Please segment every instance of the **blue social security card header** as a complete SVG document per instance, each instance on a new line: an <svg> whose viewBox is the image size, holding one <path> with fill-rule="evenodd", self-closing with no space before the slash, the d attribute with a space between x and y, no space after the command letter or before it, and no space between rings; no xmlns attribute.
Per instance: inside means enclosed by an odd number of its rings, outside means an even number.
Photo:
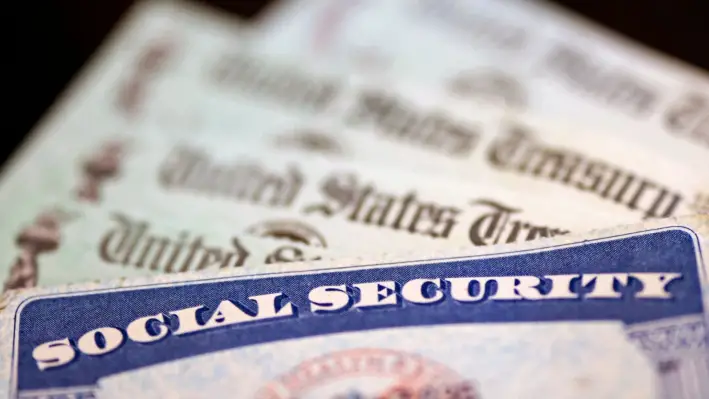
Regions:
<svg viewBox="0 0 709 399"><path fill-rule="evenodd" d="M673 398L694 398L709 392L709 368L707 364L705 318L707 276L702 255L709 231L708 216L657 222L585 236L541 241L523 246L508 246L444 256L423 255L416 262L386 263L293 264L272 267L279 272L248 276L186 276L110 284L100 284L8 293L2 315L2 363L4 390L9 396L36 397L50 393L61 395L73 393L91 397L100 379L140 368L236 348L341 333L408 327L427 327L495 323L530 323L615 321L623 324L628 338L656 365L661 383L674 386L676 377L696 382L689 391L684 388L670 392ZM672 371L664 382L662 372Z"/></svg>

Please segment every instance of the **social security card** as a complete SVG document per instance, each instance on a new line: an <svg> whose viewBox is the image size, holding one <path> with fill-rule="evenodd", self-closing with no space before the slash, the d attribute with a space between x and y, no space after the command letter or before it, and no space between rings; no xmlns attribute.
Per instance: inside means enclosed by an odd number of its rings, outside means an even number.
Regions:
<svg viewBox="0 0 709 399"><path fill-rule="evenodd" d="M244 398L425 398L467 399L478 398L646 398L654 395L654 369L639 349L627 341L621 324L609 322L551 322L547 323L485 323L391 328L343 333L267 343L178 360L101 379L96 394L99 399L126 398L198 398L219 397L228 391L231 397ZM239 378L224 378L231 375Z"/></svg>
<svg viewBox="0 0 709 399"><path fill-rule="evenodd" d="M278 274L169 277L7 293L3 300L1 342L2 392L12 397L96 397L102 379L150 366L162 365L231 350L266 350L245 360L258 359L258 367L289 372L279 365L314 361L329 353L308 350L318 338L337 360L342 351L359 348L396 352L405 357L412 356L453 380L439 389L469 387L480 397L490 397L495 387L476 383L475 369L451 357L471 358L477 355L461 333L454 333L451 328L481 327L469 333L471 341L485 329L504 323L511 331L522 325L616 323L655 373L649 382L642 366L629 349L600 351L625 365L626 384L649 385L660 390L655 397L687 399L709 397L709 371L706 347L707 274L702 254L709 242L709 215L662 220L579 236L569 236L516 246L491 247L454 253L408 255L403 259L392 256L376 262L357 261L334 263L273 265ZM648 389L635 387L596 397L648 397ZM256 384L259 379L240 378L238 373L224 372L211 378L226 378L234 383ZM429 386L417 386L414 379L399 386L421 394ZM531 365L539 361L537 352L529 351L518 359ZM407 345L383 344L404 336L409 337ZM426 351L428 345L441 345L441 352ZM599 380L608 390L617 380ZM381 385L382 395L398 386ZM585 358L563 349L581 364ZM279 397L295 397L297 392L280 392ZM458 350L444 347L457 340ZM550 379L549 393L555 389L554 380ZM380 334L392 334L390 339L382 339Z"/></svg>

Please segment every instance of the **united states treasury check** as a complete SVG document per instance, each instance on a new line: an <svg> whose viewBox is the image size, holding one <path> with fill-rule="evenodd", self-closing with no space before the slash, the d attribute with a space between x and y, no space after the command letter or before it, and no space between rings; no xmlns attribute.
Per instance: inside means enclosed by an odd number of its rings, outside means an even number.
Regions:
<svg viewBox="0 0 709 399"><path fill-rule="evenodd" d="M288 74L281 63L267 64L245 52L220 65L231 80L245 82L250 69L238 65L256 63L262 78L263 87L237 87L237 101L228 101L229 85L222 86L228 93L215 93L215 87L202 87L204 98L197 94L192 113L203 121L184 132L176 131L169 123L176 111L164 110L135 123L130 134L106 134L65 143L63 152L56 151L57 142L83 129L81 124L61 127L54 136L35 143L21 165L9 171L2 189L11 194L3 198L3 208L14 210L5 226L10 237L47 205L48 193L73 191L79 201L94 203L105 197L127 201L145 197L157 181L165 187L200 191L204 194L244 200L256 196L271 204L288 205L299 191L302 177L298 171L284 170L274 174L262 165L238 163L245 153L261 149L261 162L268 163L274 146L318 151L331 156L410 169L415 171L461 178L440 191L455 199L463 195L490 196L482 202L496 208L503 226L509 213L518 213L518 207L499 202L500 197L509 200L522 193L526 202L534 202L533 196L544 196L548 209L574 220L585 216L581 211L612 215L608 225L638 218L663 217L698 211L706 207L707 172L690 170L643 149L640 144L631 146L608 135L597 134L580 137L533 119L464 114L462 103L448 102L443 109L435 107L425 92L411 90L404 93L342 83L343 96L320 111L339 110L318 122L302 122L315 114L277 95L278 82L287 82ZM354 180L342 193L329 193L343 208L365 206L359 217L354 213L347 218L367 224L417 230L402 219L396 222L394 206L413 210L415 199L402 200L405 204L383 203L359 206L357 196L368 195L371 201L386 201L377 193L357 190ZM547 235L546 228L520 221L527 226L512 228L512 237L501 237L496 223L474 240L484 242L513 241L528 228L530 238ZM427 187L432 178L395 173L397 180ZM102 193L121 175L121 194ZM601 226L601 215L591 224L571 223L569 228L582 229ZM168 163L166 149L181 144ZM168 93L182 92L185 86L177 84ZM331 176L330 190L338 189L335 177ZM298 75L313 82L322 76ZM447 211L436 217L447 221ZM438 194L440 201L447 200L446 195ZM453 192L463 184L463 192ZM320 170L332 168L325 163Z"/></svg>
<svg viewBox="0 0 709 399"><path fill-rule="evenodd" d="M694 166L707 164L706 158L674 159L663 151L650 148L643 143L623 140L607 129L595 129L566 125L523 113L507 113L498 108L479 106L472 110L468 104L453 99L437 91L400 83L390 83L386 88L372 82L349 82L248 52L233 52L220 61L218 85L208 81L203 87L205 98L195 101L192 112L203 121L189 136L235 146L273 146L325 154L330 156L458 177L462 179L485 177L522 193L551 190L554 186L564 187L563 193L571 200L581 197L591 198L599 203L610 203L645 218L697 212L706 207L709 199L709 168ZM321 88L330 93L325 102L323 95L315 95ZM305 82L302 86L293 85L292 81Z"/></svg>
<svg viewBox="0 0 709 399"><path fill-rule="evenodd" d="M525 241L636 220L633 214L619 212L608 204L605 208L582 201L568 202L564 196L547 190L545 198L519 195L482 179L461 181L401 172L397 170L273 153L246 152L206 140L174 143L172 139L149 134L131 141L130 150L113 165L119 172L109 181L93 181L67 167L59 180L65 195L61 198L31 195L4 220L0 249L9 257L0 268L5 277L5 289L26 288L36 285L46 286L100 278L243 267L255 271L266 263L400 251L415 248L434 249ZM89 186L96 196L86 204L72 201L73 188ZM587 209L594 209L594 218L587 218ZM96 146L102 157L105 146Z"/></svg>
<svg viewBox="0 0 709 399"><path fill-rule="evenodd" d="M647 142L679 157L690 154L707 158L709 151L709 76L620 41L609 35L536 2L517 1L415 0L378 1L374 0L339 1L290 0L266 15L261 25L258 43L266 51L298 57L314 64L327 64L344 71L363 72L385 82L392 79L410 78L433 87L443 87L465 98L482 98L512 107L554 116L560 116L592 126L609 127L628 138Z"/></svg>
<svg viewBox="0 0 709 399"><path fill-rule="evenodd" d="M416 87L391 81L385 87L371 81L359 84L345 76L317 73L274 58L264 57L245 49L242 30L206 11L176 2L146 1L129 17L94 63L11 163L0 184L2 209L29 207L30 197L61 195L66 168L82 168L87 184L76 188L76 196L89 200L98 195L95 182L106 181L116 174L120 158L128 149L123 144L139 131L147 135L144 125L158 125L169 138L215 136L214 142L248 148L268 140L280 146L303 146L329 152L343 152L353 160L376 161L407 168L462 176L485 176L525 194L531 190L548 191L552 185L565 186L571 199L583 194L602 202L611 202L642 217L662 217L701 211L709 200L709 174L705 157L695 158L683 153L681 162L675 162L662 151L650 151L641 143L618 140L614 131L592 130L552 125L549 121L525 115L501 118L503 110L480 106L472 113L466 103L454 101L439 90ZM91 159L82 159L103 141L110 144ZM319 126L306 123L317 115L330 116Z"/></svg>
<svg viewBox="0 0 709 399"><path fill-rule="evenodd" d="M261 367L303 363L303 367L325 360L329 364L339 356L372 356L372 363L387 364L386 353L403 362L423 362L427 373L434 373L433 380L471 383L477 392L495 392L490 388L475 384L476 376L467 373L460 360L451 360L444 343L428 351L428 338L441 326L441 337L456 336L456 327L481 326L475 334L483 334L489 323L614 322L621 323L627 339L653 364L663 398L700 398L709 392L706 348L707 272L704 256L709 241L709 215L663 220L576 236L560 237L521 245L483 248L454 253L394 256L373 262L316 264L298 263L275 265L273 270L286 272L244 276L235 272L213 276L185 275L9 292L3 297L0 349L2 384L11 397L36 398L46 395L93 395L102 378L148 366L193 358L195 362L181 363L187 371L200 361L197 356L236 349ZM307 376L296 372L291 379L285 370L261 387L274 389L268 398L278 397L284 388L297 395L299 383ZM642 366L622 344L618 353L638 365L625 371L631 383L647 379ZM420 341L381 344L380 338L407 335L407 327ZM621 384L618 397L648 397L648 387L638 389L635 396ZM213 371L210 377L226 385L225 379L238 381L238 375ZM311 360L307 348L318 346L317 338L326 338L333 346L323 345ZM400 387L418 389L412 381ZM375 332L371 342L362 332Z"/></svg>
<svg viewBox="0 0 709 399"><path fill-rule="evenodd" d="M527 117L498 120L499 110L485 108L471 116L469 110L435 90L399 90L393 81L388 89L372 84L355 84L343 76L326 76L259 56L243 48L240 30L209 14L172 3L156 1L144 3L124 25L101 56L20 153L3 176L0 200L3 209L29 209L32 217L41 210L33 208L33 199L65 194L65 176L75 176L66 168L80 168L86 182L75 189L76 198L90 202L101 196L99 185L118 173L120 163L137 131L147 134L144 124L154 125L177 142L178 137L197 138L214 135L212 145L249 147L269 138L281 145L298 145L336 152L339 144L354 160L387 161L389 165L463 176L486 176L526 194L534 187L546 193L553 184L568 187L565 195L596 197L599 202L612 202L643 217L660 217L698 211L706 206L707 168L692 170L665 159L660 152L645 150L641 144L622 142L600 132L551 127ZM302 122L322 114L333 115L325 127L332 135L312 134ZM91 158L83 159L102 143L107 145ZM144 71L133 77L131 70Z"/></svg>
<svg viewBox="0 0 709 399"><path fill-rule="evenodd" d="M342 77L328 77L263 58L239 47L240 33L229 24L194 10L162 1L143 4L54 114L50 116L3 177L0 200L4 215L2 249L7 255L3 268L8 288L39 284L54 284L115 275L116 270L85 268L76 276L70 271L72 248L89 248L91 256L96 256L96 243L116 211L126 220L126 231L162 241L170 235L133 228L147 223L160 231L163 223L154 217L136 217L134 212L147 202L154 215L163 214L174 226L196 234L210 230L201 224L214 218L231 223L232 232L218 237L223 243L254 224L262 235L291 237L308 244L329 242L328 251L394 249L433 244L435 235L452 236L439 244L471 242L478 245L527 239L618 223L634 217L670 216L700 208L707 201L701 190L704 174L679 167L635 146L629 158L622 143L596 135L572 141L571 135L546 129L544 124L530 125L528 118L512 120L510 129L502 128L496 118L478 115L465 119L464 105L445 100L435 92L401 91L354 83ZM259 140L274 139L281 145L303 145L322 149L322 134L310 134L304 120L323 113L334 115L323 127L330 136L354 161L365 160L466 178L431 195L416 191L425 178L397 175L393 186L382 178L364 181L338 180L340 176L306 172L310 185L305 199L291 215L227 203L257 197L268 205L285 201L300 190L299 174L285 168L276 172L252 163L259 173L251 179L243 179L249 168L234 159L244 155L228 149L265 147ZM312 218L301 225L301 207L309 202L333 201L343 207L327 222ZM60 251L52 253L63 230L56 226L63 214L85 213L109 198L112 205L99 216L68 224ZM158 165L169 157L164 150L178 142L189 144L175 154L175 176L183 172L189 176L169 178L155 188ZM181 201L157 192L175 182L173 193L184 194L201 178L206 179L194 201ZM185 217L185 210L200 206L209 210L205 219ZM167 142L153 146L144 144L145 136L161 136ZM537 207L531 193L542 192L548 204ZM203 200L200 196L222 197L221 205ZM338 193L313 185L331 181L330 189L343 189ZM138 267L125 275L156 271ZM347 239L360 230L367 240ZM157 269L175 271L163 261ZM491 184L513 187L512 193ZM85 228L90 219L96 222L94 229ZM148 75L132 76L133 69ZM581 211L595 213L590 220ZM537 185L534 178L550 180ZM432 106L440 99L442 110ZM556 191L554 184L570 189ZM149 245L155 252L162 244ZM221 176L225 168L232 176Z"/></svg>

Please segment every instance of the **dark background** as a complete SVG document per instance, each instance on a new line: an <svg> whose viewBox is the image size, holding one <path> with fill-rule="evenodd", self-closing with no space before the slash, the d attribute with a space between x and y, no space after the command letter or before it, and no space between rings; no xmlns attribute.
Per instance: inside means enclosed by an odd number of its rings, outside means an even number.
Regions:
<svg viewBox="0 0 709 399"><path fill-rule="evenodd" d="M5 77L10 90L6 95L11 105L3 112L9 124L0 156L0 164L7 158L84 63L124 12L135 1L131 0L19 0L10 2L10 14L5 13L5 21L10 17L13 23L11 38L12 49L10 73ZM576 11L631 38L700 67L709 70L709 0L555 0L554 2ZM247 18L255 15L273 0L192 0L197 2L210 4L234 14Z"/></svg>

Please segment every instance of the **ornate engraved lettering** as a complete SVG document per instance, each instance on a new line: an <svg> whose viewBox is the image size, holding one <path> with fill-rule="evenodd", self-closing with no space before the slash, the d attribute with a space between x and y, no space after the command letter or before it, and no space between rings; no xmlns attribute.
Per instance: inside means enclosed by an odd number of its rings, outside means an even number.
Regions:
<svg viewBox="0 0 709 399"><path fill-rule="evenodd" d="M459 208L419 200L416 193L412 191L402 195L385 193L380 191L374 186L370 184L360 184L356 176L351 174L329 176L320 188L324 198L324 202L308 205L303 208L304 214L317 213L327 217L341 215L347 220L354 223L384 227L394 230L405 230L412 234L428 235L434 238L447 238L456 224L460 212Z"/></svg>
<svg viewBox="0 0 709 399"><path fill-rule="evenodd" d="M287 207L292 204L303 185L303 176L296 167L291 167L282 175L272 173L255 163L242 163L229 165L219 164L211 161L206 153L191 148L181 147L171 153L165 163L161 166L158 177L159 183L166 188L174 188L263 205L275 207Z"/></svg>
<svg viewBox="0 0 709 399"><path fill-rule="evenodd" d="M672 216L683 200L682 194L650 179L561 147L553 147L536 139L529 129L518 125L511 125L502 130L497 138L492 143L487 152L487 159L491 166L504 171L522 174L563 184L595 195L605 200L611 201L623 206L630 210L641 212L644 218L660 218Z"/></svg>
<svg viewBox="0 0 709 399"><path fill-rule="evenodd" d="M336 82L328 79L318 77L285 65L280 65L253 57L246 54L234 53L221 57L210 72L212 80L222 88L234 88L241 91L286 105L316 111L322 111L329 106L339 93L339 88Z"/></svg>
<svg viewBox="0 0 709 399"><path fill-rule="evenodd" d="M357 105L345 119L346 125L364 128L370 127L388 139L411 144L427 149L454 156L467 156L475 147L480 138L476 127L456 122L443 113L435 111L431 112L424 112L403 99L394 97L387 94L375 91L364 91L359 94Z"/></svg>
<svg viewBox="0 0 709 399"><path fill-rule="evenodd" d="M629 72L605 66L587 54L563 44L558 44L550 51L545 60L545 67L558 79L563 83L574 89L578 90L604 103L637 117L649 115L655 108L659 99L659 95L656 88Z"/></svg>
<svg viewBox="0 0 709 399"><path fill-rule="evenodd" d="M568 233L568 231L556 228L552 228L544 226L539 226L522 220L514 219L513 216L521 212L521 210L507 206L495 201L482 199L471 202L475 206L479 205L489 209L490 211L478 216L472 223L469 229L469 238L472 243L477 246L481 246L534 240L538 238L551 237Z"/></svg>
<svg viewBox="0 0 709 399"><path fill-rule="evenodd" d="M242 266L249 255L249 251L245 248L238 238L232 237L230 243L232 247L228 249L206 245L203 238L199 236L194 237L190 242L188 233L182 232L176 238L172 238L155 235L150 232L150 226L147 222L133 220L124 214L116 213L112 218L118 225L103 236L99 245L99 256L106 262L110 264L118 264L140 268L146 268L167 273L177 272L196 271L216 267L225 268Z"/></svg>

